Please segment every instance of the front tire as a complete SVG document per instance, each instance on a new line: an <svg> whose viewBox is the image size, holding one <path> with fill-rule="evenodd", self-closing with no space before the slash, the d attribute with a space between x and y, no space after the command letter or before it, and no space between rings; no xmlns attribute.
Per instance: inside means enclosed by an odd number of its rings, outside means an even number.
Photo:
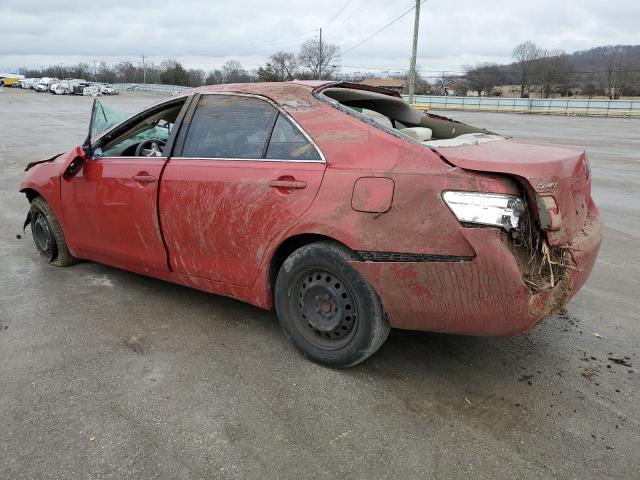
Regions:
<svg viewBox="0 0 640 480"><path fill-rule="evenodd" d="M275 303L277 315L282 328L295 347L313 361L335 368L346 368L360 363L377 351L387 338L390 328L380 300L374 289L348 262L355 259L353 253L335 242L317 242L298 249L285 260L278 274L275 289Z"/></svg>
<svg viewBox="0 0 640 480"><path fill-rule="evenodd" d="M69 266L77 263L77 259L71 255L68 249L61 226L56 217L53 211L44 199L38 196L32 200L30 210L30 220L32 235L35 244L41 256L50 263L57 266Z"/></svg>

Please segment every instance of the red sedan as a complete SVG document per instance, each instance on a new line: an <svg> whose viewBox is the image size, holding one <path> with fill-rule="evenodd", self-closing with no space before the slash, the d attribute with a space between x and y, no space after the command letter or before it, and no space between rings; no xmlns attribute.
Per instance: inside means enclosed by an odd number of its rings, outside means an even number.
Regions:
<svg viewBox="0 0 640 480"><path fill-rule="evenodd" d="M28 176L20 187L32 205L28 217L37 249L48 262L64 267L82 258L237 299L275 311L283 329L294 345L312 360L334 367L347 367L363 361L383 344L391 327L472 335L516 335L562 308L584 283L592 269L602 240L602 227L591 194L591 174L584 150L529 144L409 107L396 92L347 83L290 82L280 83L222 85L199 88L164 101L106 130L104 107L95 102L87 141L70 152L27 166Z"/></svg>

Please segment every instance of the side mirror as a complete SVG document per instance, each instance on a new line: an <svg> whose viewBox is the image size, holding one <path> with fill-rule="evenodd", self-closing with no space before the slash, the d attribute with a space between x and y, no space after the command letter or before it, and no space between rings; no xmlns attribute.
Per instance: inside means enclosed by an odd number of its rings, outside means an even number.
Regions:
<svg viewBox="0 0 640 480"><path fill-rule="evenodd" d="M68 165L64 171L63 176L66 179L73 177L82 167L87 159L86 153L82 151L82 153L75 156Z"/></svg>

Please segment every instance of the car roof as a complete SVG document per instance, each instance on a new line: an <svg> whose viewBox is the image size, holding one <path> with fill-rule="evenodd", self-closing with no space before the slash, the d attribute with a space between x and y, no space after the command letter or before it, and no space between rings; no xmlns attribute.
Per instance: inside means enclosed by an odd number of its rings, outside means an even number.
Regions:
<svg viewBox="0 0 640 480"><path fill-rule="evenodd" d="M305 93L309 93L319 87L335 83L335 81L302 81L295 80L284 82L270 82L238 83L209 85L192 89L187 93L207 93L228 92L252 94L265 96L277 102L289 100Z"/></svg>
<svg viewBox="0 0 640 480"><path fill-rule="evenodd" d="M207 85L195 88L194 91L204 92L213 91L233 91L260 94L263 92L268 92L298 88L312 90L318 87L332 83L336 81L321 81L317 80L313 81L307 81L291 80L293 81L273 82L230 83L226 84Z"/></svg>
<svg viewBox="0 0 640 480"><path fill-rule="evenodd" d="M401 98L400 94L393 90L341 81L331 80L294 80L283 82L268 82L236 83L209 85L187 89L175 93L170 100L163 99L154 103L148 108L173 100L177 100L197 93L240 93L264 96L279 104L299 100L301 95L308 95L312 92L329 86L339 88L349 88L370 91Z"/></svg>

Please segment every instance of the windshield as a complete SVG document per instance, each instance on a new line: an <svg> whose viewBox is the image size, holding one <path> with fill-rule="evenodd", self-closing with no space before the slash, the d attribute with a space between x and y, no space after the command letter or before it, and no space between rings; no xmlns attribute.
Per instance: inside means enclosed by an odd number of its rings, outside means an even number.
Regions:
<svg viewBox="0 0 640 480"><path fill-rule="evenodd" d="M129 117L125 114L102 104L97 98L94 102L92 113L90 137L93 139L95 137L128 118Z"/></svg>

